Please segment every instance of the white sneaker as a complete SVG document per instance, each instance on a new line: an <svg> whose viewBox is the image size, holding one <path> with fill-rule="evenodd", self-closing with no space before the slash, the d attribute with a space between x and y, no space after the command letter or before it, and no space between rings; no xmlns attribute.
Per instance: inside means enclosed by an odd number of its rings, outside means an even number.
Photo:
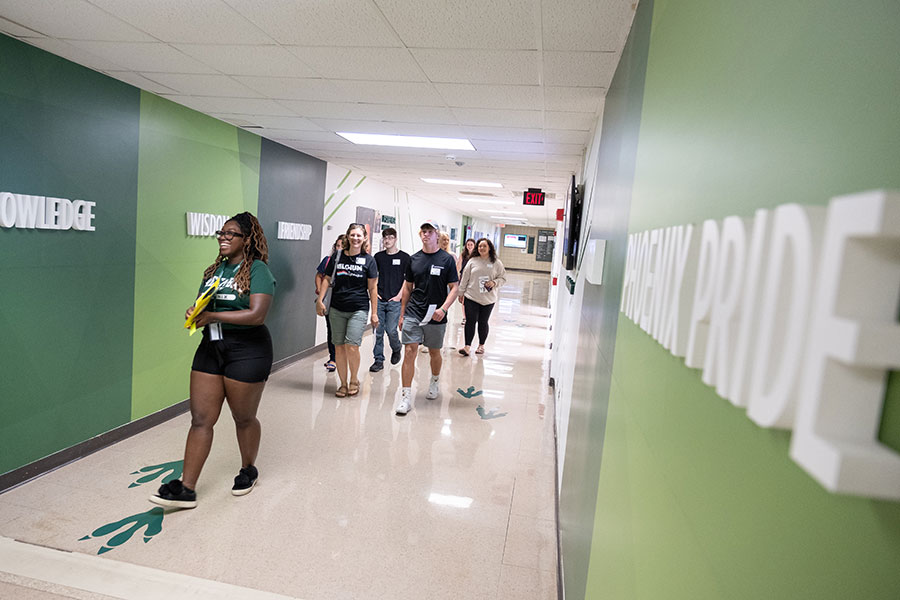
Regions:
<svg viewBox="0 0 900 600"><path fill-rule="evenodd" d="M411 393L411 389L402 389L400 399L395 408L395 413L398 415L405 415L413 409Z"/></svg>
<svg viewBox="0 0 900 600"><path fill-rule="evenodd" d="M439 396L440 388L439 381L433 377L430 383L428 391L426 394L426 399L435 399Z"/></svg>

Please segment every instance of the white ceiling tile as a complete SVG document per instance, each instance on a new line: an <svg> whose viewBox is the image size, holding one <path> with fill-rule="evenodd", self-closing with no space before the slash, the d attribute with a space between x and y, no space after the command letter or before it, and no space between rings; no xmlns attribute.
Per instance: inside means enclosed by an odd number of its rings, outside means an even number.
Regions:
<svg viewBox="0 0 900 600"><path fill-rule="evenodd" d="M611 52L545 52L543 54L543 81L546 86L601 87L608 88L616 69L619 59L619 54Z"/></svg>
<svg viewBox="0 0 900 600"><path fill-rule="evenodd" d="M301 141L316 143L323 142L339 143L344 140L332 132L326 131L309 131L268 128L251 130L261 135L271 139Z"/></svg>
<svg viewBox="0 0 900 600"><path fill-rule="evenodd" d="M139 74L129 71L104 71L109 76L144 90L159 94L174 94L178 91L146 78Z"/></svg>
<svg viewBox="0 0 900 600"><path fill-rule="evenodd" d="M314 46L398 47L402 45L372 0L224 0L232 7L281 44Z"/></svg>
<svg viewBox="0 0 900 600"><path fill-rule="evenodd" d="M551 111L596 113L599 109L601 100L605 94L605 90L601 88L573 87L554 87L546 86L544 90L544 100L546 109Z"/></svg>
<svg viewBox="0 0 900 600"><path fill-rule="evenodd" d="M466 126L463 129L468 138L473 141L478 140L513 141L538 142L543 141L542 129L534 129L507 127L486 127Z"/></svg>
<svg viewBox="0 0 900 600"><path fill-rule="evenodd" d="M280 116L246 115L234 114L228 115L213 114L212 116L231 122L241 122L241 126L246 126L247 124L258 125L267 129L277 129L311 131L322 131L322 128L317 125L306 118L293 116Z"/></svg>
<svg viewBox="0 0 900 600"><path fill-rule="evenodd" d="M544 143L544 151L546 156L558 155L569 156L581 155L586 148L586 144L572 143Z"/></svg>
<svg viewBox="0 0 900 600"><path fill-rule="evenodd" d="M566 112L546 111L544 114L544 122L546 127L550 129L559 129L588 131L593 127L597 119L596 114L592 112L588 113Z"/></svg>
<svg viewBox="0 0 900 600"><path fill-rule="evenodd" d="M303 78L318 77L316 73L285 48L275 45L252 46L248 45L179 44L173 44L177 49L224 74L231 75L246 75Z"/></svg>
<svg viewBox="0 0 900 600"><path fill-rule="evenodd" d="M225 75L190 74L170 73L144 73L144 77L174 90L176 94L197 96L203 95L239 98L258 98L261 94Z"/></svg>
<svg viewBox="0 0 900 600"><path fill-rule="evenodd" d="M356 133L367 133L397 135L456 138L465 138L465 133L461 127L453 125L418 123L383 122L375 121L320 119L313 118L312 121L326 130Z"/></svg>
<svg viewBox="0 0 900 600"><path fill-rule="evenodd" d="M414 48L481 48L537 50L539 46L540 21L534 0L505 0L492 2L481 0L463 0L452 2L444 0L422 0L412 3L407 0L374 0L407 47Z"/></svg>
<svg viewBox="0 0 900 600"><path fill-rule="evenodd" d="M287 46L286 48L316 72L318 76L330 79L424 82L426 79L407 48L380 48Z"/></svg>
<svg viewBox="0 0 900 600"><path fill-rule="evenodd" d="M172 95L165 95L165 97L173 101L209 114L267 115L272 116L294 116L292 112L271 99L245 98L231 98Z"/></svg>
<svg viewBox="0 0 900 600"><path fill-rule="evenodd" d="M226 41L232 44L259 44L272 43L272 39L220 0L154 0L150 2L136 2L132 0L90 0L93 4L124 21L162 41L169 42L214 43Z"/></svg>
<svg viewBox="0 0 900 600"><path fill-rule="evenodd" d="M537 51L519 50L411 49L412 54L421 66L430 81L444 83L518 84L529 85L541 84L540 55Z"/></svg>
<svg viewBox="0 0 900 600"><path fill-rule="evenodd" d="M632 0L557 0L542 4L543 50L594 51L621 51L628 34L637 3Z"/></svg>
<svg viewBox="0 0 900 600"><path fill-rule="evenodd" d="M340 98L346 101L371 103L396 104L408 103L412 105L431 106L443 106L444 103L431 84L426 83L332 80L337 92L332 98Z"/></svg>
<svg viewBox="0 0 900 600"><path fill-rule="evenodd" d="M343 102L319 102L296 100L285 100L281 102L293 110L296 114L312 118L368 120L377 121L415 122L455 124L456 119L449 109L443 107L423 106L409 106L386 104L374 104Z"/></svg>
<svg viewBox="0 0 900 600"><path fill-rule="evenodd" d="M16 37L46 37L41 33L2 18L0 18L0 32Z"/></svg>
<svg viewBox="0 0 900 600"><path fill-rule="evenodd" d="M512 86L461 84L433 84L449 106L454 107L537 110L543 109L541 86Z"/></svg>
<svg viewBox="0 0 900 600"><path fill-rule="evenodd" d="M125 70L127 67L114 61L87 51L64 41L51 38L24 38L21 40L36 47L76 63L99 71L114 70Z"/></svg>
<svg viewBox="0 0 900 600"><path fill-rule="evenodd" d="M556 130L546 129L544 133L543 141L547 143L556 144L576 144L582 146L587 146L588 140L589 132L585 131L561 130Z"/></svg>
<svg viewBox="0 0 900 600"><path fill-rule="evenodd" d="M275 99L323 100L332 99L338 97L338 91L331 82L321 79L311 79L272 77L235 76L236 80L268 97Z"/></svg>
<svg viewBox="0 0 900 600"><path fill-rule="evenodd" d="M543 121L541 111L536 110L485 109L481 108L452 108L453 113L462 125L531 128L541 128Z"/></svg>
<svg viewBox="0 0 900 600"><path fill-rule="evenodd" d="M119 64L127 69L140 72L202 73L215 73L212 69L190 57L163 43L143 43L92 41L71 41L76 46L111 62Z"/></svg>
<svg viewBox="0 0 900 600"><path fill-rule="evenodd" d="M6 19L39 32L50 37L67 39L121 41L155 41L152 37L127 24L84 0L35 0L24 2L20 0L0 0L0 13Z"/></svg>
<svg viewBox="0 0 900 600"><path fill-rule="evenodd" d="M476 147L479 152L499 152L522 153L540 153L544 152L544 144L540 142L495 141L481 140Z"/></svg>

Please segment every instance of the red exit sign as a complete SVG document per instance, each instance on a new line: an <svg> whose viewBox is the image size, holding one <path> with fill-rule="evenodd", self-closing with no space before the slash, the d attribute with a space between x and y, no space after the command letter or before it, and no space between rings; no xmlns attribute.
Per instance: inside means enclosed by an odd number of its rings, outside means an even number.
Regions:
<svg viewBox="0 0 900 600"><path fill-rule="evenodd" d="M543 206L545 202L545 193L538 189L531 188L524 192L524 205L539 206Z"/></svg>

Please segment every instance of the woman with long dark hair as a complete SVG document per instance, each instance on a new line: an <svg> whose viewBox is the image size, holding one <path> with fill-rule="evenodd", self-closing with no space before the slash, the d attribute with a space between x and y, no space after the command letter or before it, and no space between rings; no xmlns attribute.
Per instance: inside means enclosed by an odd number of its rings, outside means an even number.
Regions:
<svg viewBox="0 0 900 600"><path fill-rule="evenodd" d="M457 260L457 269L460 274L461 275L464 268L469 259L477 255L476 246L476 239L469 238L465 242L462 250Z"/></svg>
<svg viewBox="0 0 900 600"><path fill-rule="evenodd" d="M248 494L259 479L255 464L261 436L261 426L256 416L261 396L273 362L272 341L264 322L273 298L275 280L267 265L268 251L265 235L256 217L245 211L228 220L216 234L219 244L219 253L215 261L204 271L201 292L219 277L220 284L208 307L195 318L196 325L203 328L203 337L195 354L190 379L191 424L186 444L182 479L163 484L150 501L166 507L191 508L196 506L196 484L212 444L214 426L226 401L234 419L241 458L241 467L232 487L232 495ZM191 305L184 318L191 318L196 309Z"/></svg>
<svg viewBox="0 0 900 600"><path fill-rule="evenodd" d="M476 246L478 255L470 258L463 270L459 286L459 298L464 307L465 317L465 345L458 353L468 357L477 326L479 341L475 354L483 354L489 331L488 320L498 297L497 289L506 282L505 268L497 256L492 242L486 238L480 238Z"/></svg>
<svg viewBox="0 0 900 600"><path fill-rule="evenodd" d="M334 395L341 398L358 394L360 387L358 372L360 361L359 347L368 320L372 326L378 326L377 303L377 265L373 257L365 251L367 234L364 225L354 223L348 228L342 249L326 268L324 283L320 286L319 297L316 304L318 315L325 315L324 297L330 283L334 279L330 308L328 312L335 352L337 372L341 382Z"/></svg>

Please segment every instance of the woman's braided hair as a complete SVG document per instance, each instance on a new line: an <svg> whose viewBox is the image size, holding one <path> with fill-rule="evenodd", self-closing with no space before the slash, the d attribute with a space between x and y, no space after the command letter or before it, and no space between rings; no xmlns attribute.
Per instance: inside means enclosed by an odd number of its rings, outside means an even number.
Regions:
<svg viewBox="0 0 900 600"><path fill-rule="evenodd" d="M258 259L268 264L268 247L266 238L258 219L249 212L242 212L233 217L228 221L234 221L239 227L243 235L243 260L235 277L235 287L241 296L249 292L251 283L250 274L253 261ZM219 255L214 262L205 271L203 276L204 281L212 275L223 261L223 257Z"/></svg>

